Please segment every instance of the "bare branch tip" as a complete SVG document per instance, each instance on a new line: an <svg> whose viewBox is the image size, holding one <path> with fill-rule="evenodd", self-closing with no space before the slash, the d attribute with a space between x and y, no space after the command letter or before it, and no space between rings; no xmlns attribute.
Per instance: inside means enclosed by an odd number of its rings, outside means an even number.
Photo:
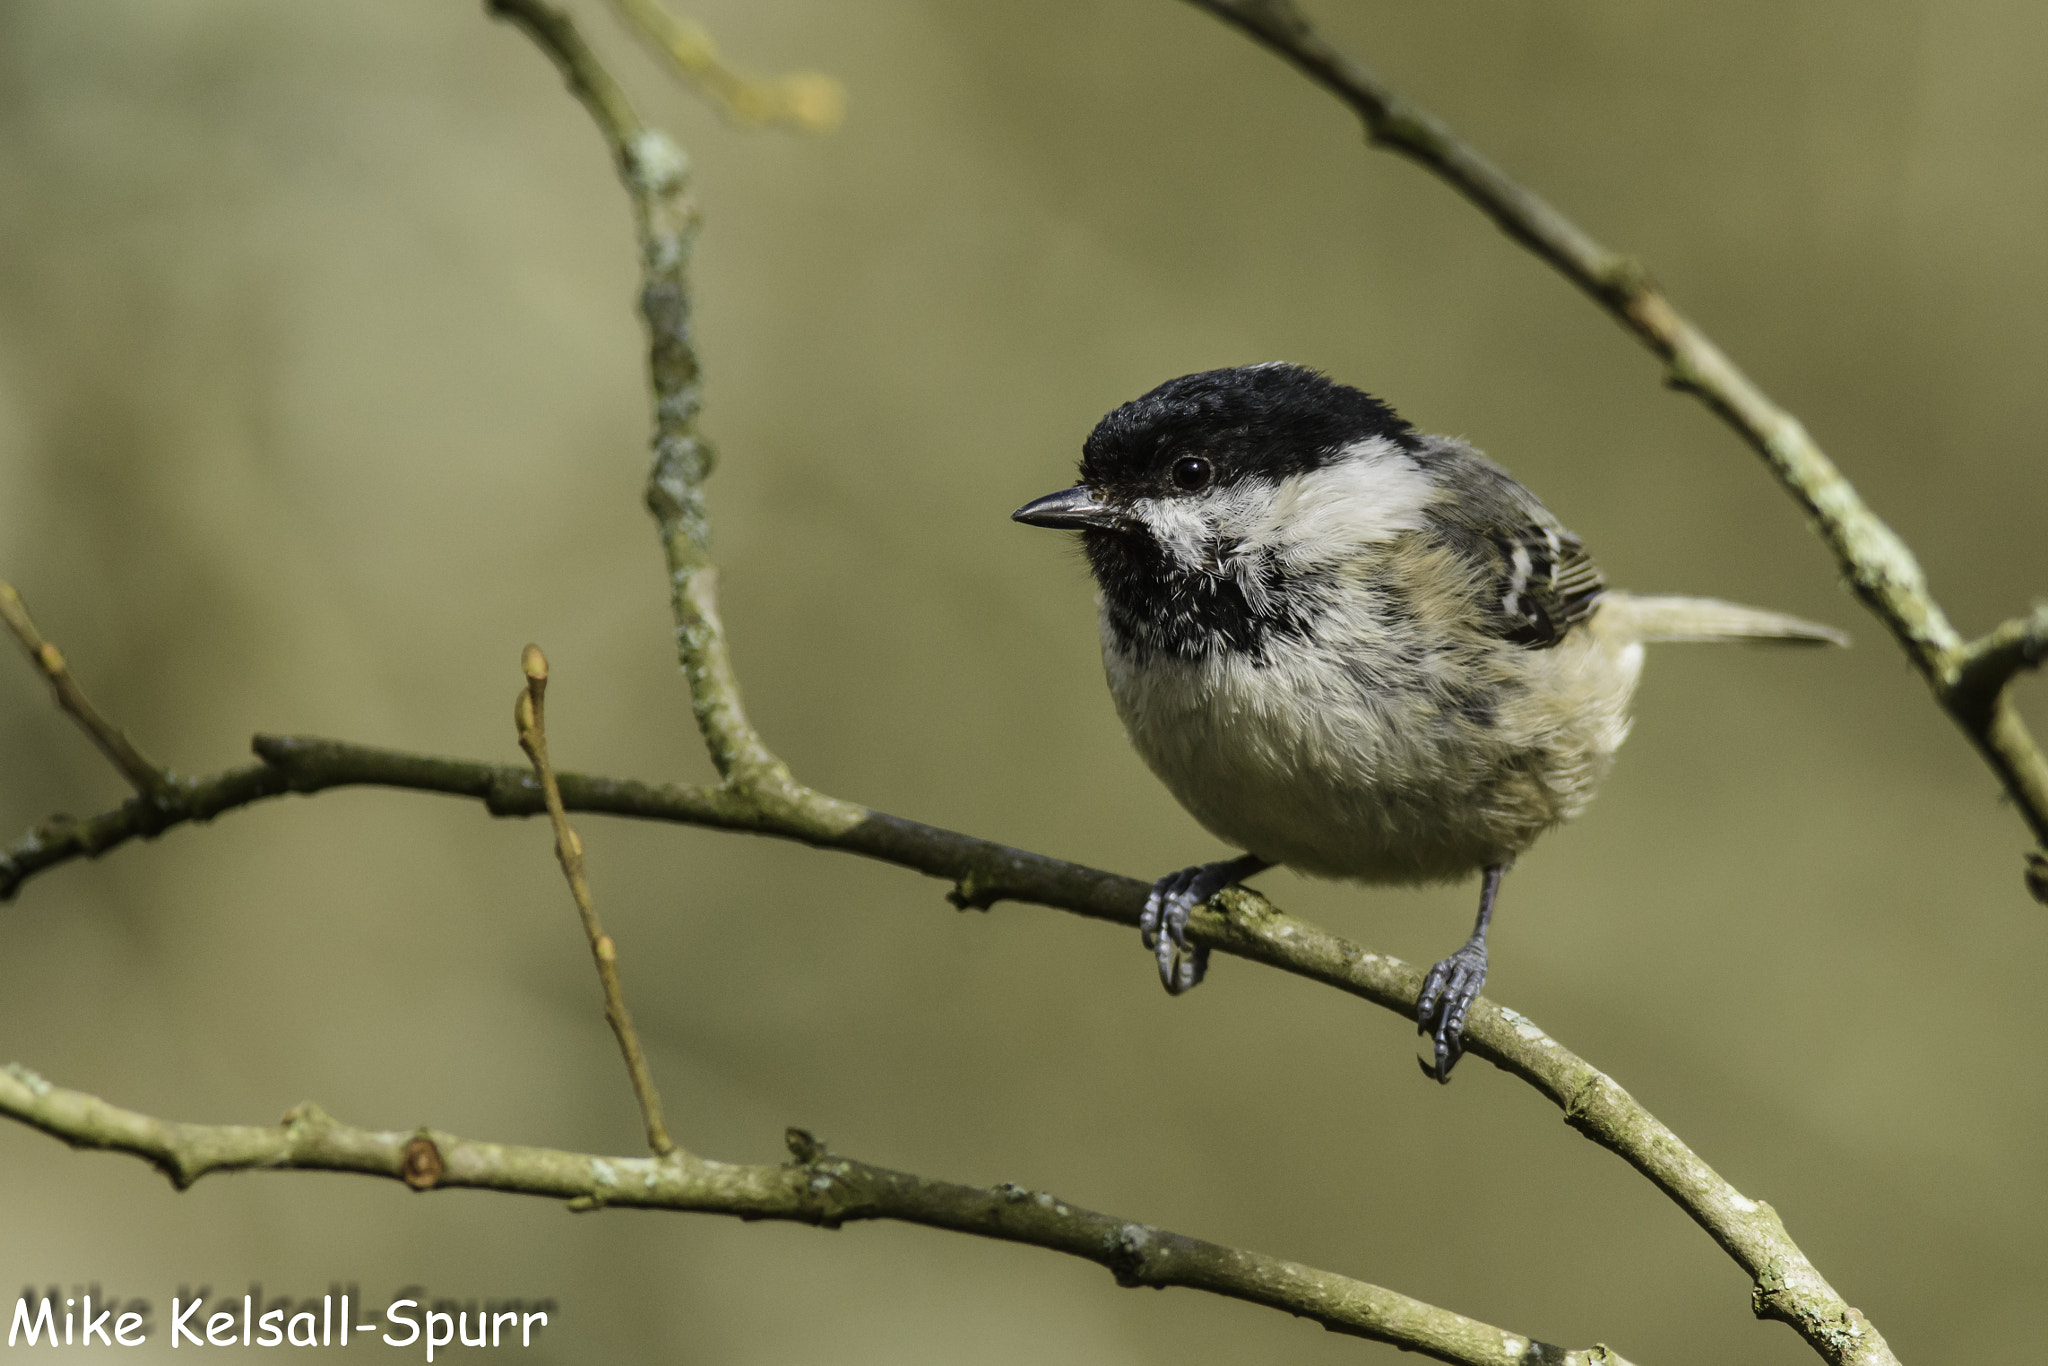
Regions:
<svg viewBox="0 0 2048 1366"><path fill-rule="evenodd" d="M831 76L816 72L794 72L774 80L752 77L726 63L708 31L700 25L670 13L660 0L614 0L614 7L629 26L672 64L684 79L735 122L760 126L781 124L808 133L831 133L843 121L846 101L844 86Z"/></svg>
<svg viewBox="0 0 2048 1366"><path fill-rule="evenodd" d="M803 131L823 134L836 131L845 119L847 98L844 85L835 78L820 72L798 72L786 76L782 83L783 100L790 122Z"/></svg>

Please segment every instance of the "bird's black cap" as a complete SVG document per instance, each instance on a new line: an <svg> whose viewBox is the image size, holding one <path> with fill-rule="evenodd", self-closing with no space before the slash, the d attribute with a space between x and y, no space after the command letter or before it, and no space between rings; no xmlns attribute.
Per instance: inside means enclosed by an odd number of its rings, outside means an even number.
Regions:
<svg viewBox="0 0 2048 1366"><path fill-rule="evenodd" d="M1175 459L1192 453L1214 463L1219 484L1255 475L1277 478L1321 468L1345 447L1377 435L1408 445L1413 428L1382 401L1303 366L1280 362L1199 372L1173 379L1107 414L1083 444L1082 481L1098 488L1156 481Z"/></svg>

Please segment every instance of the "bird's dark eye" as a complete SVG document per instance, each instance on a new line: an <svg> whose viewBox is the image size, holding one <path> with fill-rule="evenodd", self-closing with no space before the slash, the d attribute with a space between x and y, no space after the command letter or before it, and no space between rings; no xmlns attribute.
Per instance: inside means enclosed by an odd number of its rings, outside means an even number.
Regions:
<svg viewBox="0 0 2048 1366"><path fill-rule="evenodd" d="M1171 468L1170 476L1175 485L1183 490L1192 492L1204 488L1210 481L1213 472L1208 460L1193 456L1185 456L1176 460Z"/></svg>

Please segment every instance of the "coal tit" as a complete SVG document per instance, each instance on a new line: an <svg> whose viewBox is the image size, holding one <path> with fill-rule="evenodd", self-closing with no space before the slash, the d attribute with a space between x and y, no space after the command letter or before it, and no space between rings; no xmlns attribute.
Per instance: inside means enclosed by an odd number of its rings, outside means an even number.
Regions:
<svg viewBox="0 0 2048 1366"><path fill-rule="evenodd" d="M1583 812L1629 728L1628 707L1649 641L1754 639L1847 643L1839 631L1780 614L1699 598L1633 595L1609 590L1580 542L1522 485L1463 441L1419 434L1380 400L1298 365L1274 363L1184 375L1107 414L1084 443L1079 483L1019 508L1015 521L1078 532L1098 586L1102 656L1117 711L1137 752L1195 819L1245 856L1177 871L1155 884L1140 925L1168 992L1181 993L1203 979L1208 950L1186 939L1188 913L1220 890L1278 863L1315 876L1418 885L1483 874L1478 920L1469 942L1431 969L1416 1003L1419 1030L1434 1037L1434 1076L1445 1081L1461 1053L1465 1018L1487 975L1486 936L1502 874L1539 834Z"/></svg>

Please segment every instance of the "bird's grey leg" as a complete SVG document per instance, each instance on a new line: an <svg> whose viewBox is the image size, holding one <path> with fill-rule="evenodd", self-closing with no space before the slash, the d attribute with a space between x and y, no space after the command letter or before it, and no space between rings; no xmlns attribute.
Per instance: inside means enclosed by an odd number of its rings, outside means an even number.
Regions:
<svg viewBox="0 0 2048 1366"><path fill-rule="evenodd" d="M1416 1003L1418 1033L1434 1034L1434 1069L1424 1063L1424 1071L1446 1085L1452 1068L1463 1053L1462 1034L1469 1009L1485 983L1488 960L1486 938L1500 882L1511 863L1503 862L1486 867L1475 930L1467 943L1450 957L1435 964L1425 981Z"/></svg>
<svg viewBox="0 0 2048 1366"><path fill-rule="evenodd" d="M1209 953L1208 947L1189 943L1185 929L1192 909L1207 902L1216 893L1273 866L1271 861L1249 853L1236 859L1193 866L1161 878L1154 884L1139 922L1144 945L1155 953L1162 983L1170 994L1178 995L1199 984L1205 974Z"/></svg>

